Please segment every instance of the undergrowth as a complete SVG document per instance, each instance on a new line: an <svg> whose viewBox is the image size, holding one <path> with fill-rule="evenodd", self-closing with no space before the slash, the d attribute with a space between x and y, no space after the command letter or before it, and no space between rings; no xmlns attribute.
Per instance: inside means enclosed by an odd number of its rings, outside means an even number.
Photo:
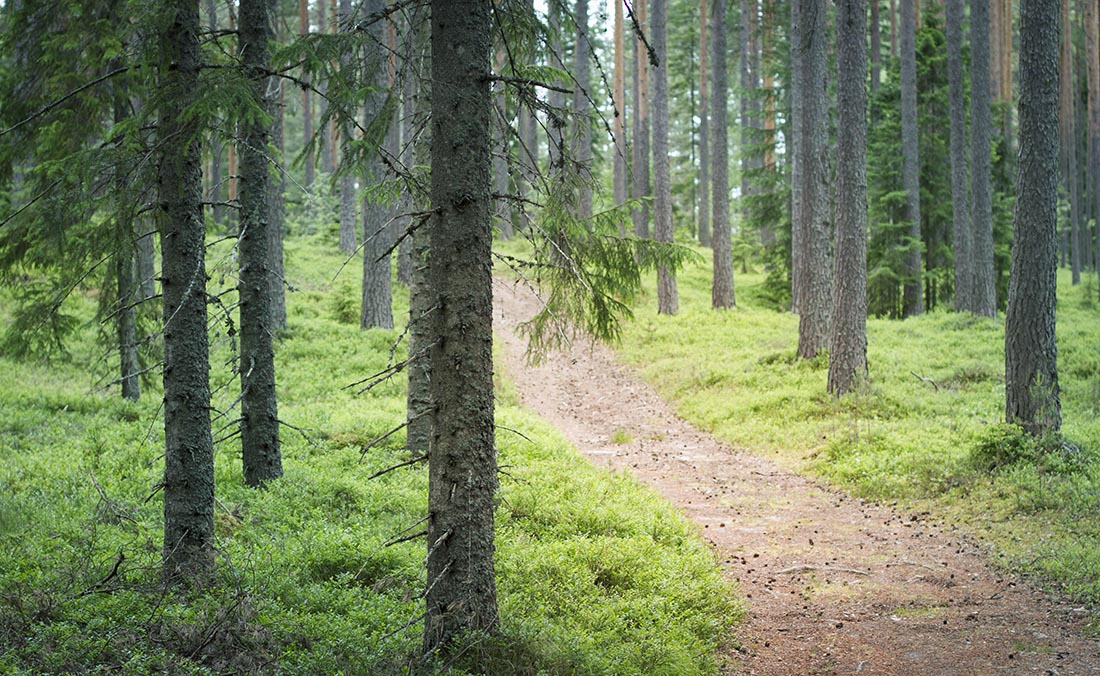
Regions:
<svg viewBox="0 0 1100 676"><path fill-rule="evenodd" d="M121 400L113 388L93 389L113 367L93 342L94 289L85 289L66 308L84 322L70 360L45 365L0 358L5 382L0 398L0 673L347 674L464 673L462 665L419 662L425 543L421 537L396 542L421 530L426 508L426 468L416 464L368 481L369 475L409 458L400 434L363 454L361 448L404 420L404 385L396 378L362 394L346 386L386 367L398 332L357 329L358 265L351 263L334 279L342 258L320 238L287 241L290 325L277 344L277 369L285 476L260 492L243 486L233 413L215 419L216 447L218 578L210 589L180 595L163 593L158 584L163 517L157 486L163 472L160 392L153 381L137 404ZM506 383L498 391L498 447L503 470L497 524L497 562L501 623L499 634L469 643L464 659L495 675L713 675L715 645L740 612L709 551L682 517L627 476L596 470L547 425L519 408ZM213 322L212 374L217 410L234 402L239 385L231 379L233 338L227 322ZM231 283L232 273L220 268L228 253L216 247L210 254L213 282ZM397 294L395 317L407 313L407 298ZM11 320L0 295L0 323Z"/></svg>
<svg viewBox="0 0 1100 676"><path fill-rule="evenodd" d="M789 466L828 478L862 497L935 509L941 517L963 523L992 542L1003 564L1046 580L1072 596L1100 608L1100 521L1091 517L1100 511L1100 353L1096 347L1100 318L1093 287L1070 287L1068 273L1059 273L1058 348L1063 423L1062 436L1034 441L1004 423L1004 318L986 319L940 310L902 321L870 318L867 325L870 378L860 389L838 400L826 393L827 356L806 363L796 358L798 317L769 309L762 273L736 276L738 308L728 312L710 309L710 267L690 266L679 276L680 314L674 317L657 316L652 279L648 297L635 307L635 319L625 330L621 352L672 402L682 416L736 447L774 456Z"/></svg>

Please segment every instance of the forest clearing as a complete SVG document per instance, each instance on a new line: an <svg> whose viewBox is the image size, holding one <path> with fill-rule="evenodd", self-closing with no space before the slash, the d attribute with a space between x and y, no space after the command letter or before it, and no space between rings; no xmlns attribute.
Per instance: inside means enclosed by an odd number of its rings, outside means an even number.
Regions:
<svg viewBox="0 0 1100 676"><path fill-rule="evenodd" d="M547 676L1100 674L1100 11L1095 0L16 0L0 3L0 674Z"/></svg>

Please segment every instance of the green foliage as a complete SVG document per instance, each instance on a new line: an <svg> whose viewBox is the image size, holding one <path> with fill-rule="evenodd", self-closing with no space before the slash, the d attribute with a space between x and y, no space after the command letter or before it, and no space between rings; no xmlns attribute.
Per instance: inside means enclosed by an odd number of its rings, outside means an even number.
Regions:
<svg viewBox="0 0 1100 676"><path fill-rule="evenodd" d="M927 509L990 538L1005 565L1041 576L1083 600L1100 604L1100 525L1091 516L1100 510L1100 368L1095 348L1100 319L1084 302L1089 290L1070 286L1068 271L1059 275L1058 334L1063 437L1035 440L998 421L1004 417L1003 322L938 310L903 321L868 319L869 382L839 400L826 393L827 362L796 360L797 316L771 310L763 274L741 275L737 312L712 312L708 266L689 266L679 275L681 311L675 319L660 316L650 309L637 309L635 319L623 329L623 354L676 405L679 414L735 447L774 456L787 465L828 478L860 496Z"/></svg>
<svg viewBox="0 0 1100 676"><path fill-rule="evenodd" d="M243 485L237 441L224 438L216 447L218 578L207 592L165 596L159 586L162 509L156 486L163 476L158 392L132 403L107 393L87 393L86 356L96 353L92 328L81 324L70 343L74 360L50 366L0 357L8 385L0 391L0 624L0 672L16 674L109 673L230 673L333 674L466 673L460 664L421 663L420 625L413 621L422 611L424 540L394 541L419 531L426 508L427 468L417 464L368 480L370 475L409 458L399 434L364 453L364 446L404 420L405 385L393 379L362 393L345 386L405 357L395 331L363 331L333 315L334 297L354 298L361 266L349 265L332 281L343 257L321 236L287 241L290 329L276 346L281 418L303 431L283 428L284 477L260 492ZM686 521L629 477L597 470L543 423L519 408L504 386L497 409L502 477L497 532L498 585L502 620L499 635L470 643L468 653L495 675L715 674L711 655L726 626L740 615L709 551ZM231 370L232 346L218 325L211 343L215 409L225 411L237 396ZM232 246L223 241L208 256L215 280ZM76 294L69 301L81 318L93 314L94 298ZM407 314L406 298L396 297L395 315ZM7 321L11 303L0 301L0 321ZM233 413L214 418L217 430Z"/></svg>

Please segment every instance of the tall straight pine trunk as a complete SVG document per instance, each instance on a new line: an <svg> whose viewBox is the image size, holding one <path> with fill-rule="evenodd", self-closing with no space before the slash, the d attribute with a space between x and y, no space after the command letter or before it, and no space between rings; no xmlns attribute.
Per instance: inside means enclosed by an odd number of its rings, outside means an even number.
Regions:
<svg viewBox="0 0 1100 676"><path fill-rule="evenodd" d="M901 124L903 161L902 180L905 193L905 217L909 224L909 248L906 258L903 297L903 316L912 316L924 313L920 188L919 171L916 64L915 43L915 0L901 0L900 45Z"/></svg>
<svg viewBox="0 0 1100 676"><path fill-rule="evenodd" d="M970 42L971 46L971 217L973 231L972 242L974 263L971 289L973 305L968 309L978 315L992 317L996 314L992 217L991 114L988 0L971 0Z"/></svg>
<svg viewBox="0 0 1100 676"><path fill-rule="evenodd" d="M708 0L700 0L699 6L700 18L700 60L699 83L700 100L699 163L699 210L698 239L701 246L710 247L712 242L711 211L710 196L711 192L709 119L710 113L710 104L708 95L709 63L709 53L708 40L710 16L708 8Z"/></svg>
<svg viewBox="0 0 1100 676"><path fill-rule="evenodd" d="M969 209L966 133L966 116L963 71L962 26L964 14L963 0L946 0L946 31L948 57L951 178L953 221L955 309L962 312L972 306L973 258Z"/></svg>
<svg viewBox="0 0 1100 676"><path fill-rule="evenodd" d="M667 29L666 0L650 0L651 20L651 43L659 64L652 71L653 109L654 214L654 240L662 242L673 242L669 142L669 115ZM658 267L658 312L662 314L676 314L678 310L678 293L674 270L665 267Z"/></svg>
<svg viewBox="0 0 1100 676"><path fill-rule="evenodd" d="M712 112L711 116L713 152L712 156L713 204L713 253L712 308L730 308L735 306L735 296L732 264L729 207L727 121L728 108L727 103L728 80L727 75L726 2L717 0L712 7L711 18L711 57L713 73Z"/></svg>

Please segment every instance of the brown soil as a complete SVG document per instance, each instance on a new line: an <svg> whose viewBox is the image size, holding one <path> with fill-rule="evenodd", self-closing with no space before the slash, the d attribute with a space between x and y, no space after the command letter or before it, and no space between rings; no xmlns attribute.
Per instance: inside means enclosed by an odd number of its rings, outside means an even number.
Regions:
<svg viewBox="0 0 1100 676"><path fill-rule="evenodd" d="M747 603L747 617L728 640L725 673L803 676L812 674L935 675L1036 674L1100 674L1100 641L1086 632L1087 610L1048 596L1030 583L993 569L979 546L960 531L921 514L910 514L856 499L832 487L789 471L770 460L730 448L684 421L606 347L577 343L569 353L552 353L540 367L525 364L524 343L512 329L535 312L539 303L529 291L499 280L495 284L495 318L505 366L524 404L553 424L595 464L629 472L661 494L698 525L727 574L738 583ZM620 430L631 440L614 444L611 436Z"/></svg>

